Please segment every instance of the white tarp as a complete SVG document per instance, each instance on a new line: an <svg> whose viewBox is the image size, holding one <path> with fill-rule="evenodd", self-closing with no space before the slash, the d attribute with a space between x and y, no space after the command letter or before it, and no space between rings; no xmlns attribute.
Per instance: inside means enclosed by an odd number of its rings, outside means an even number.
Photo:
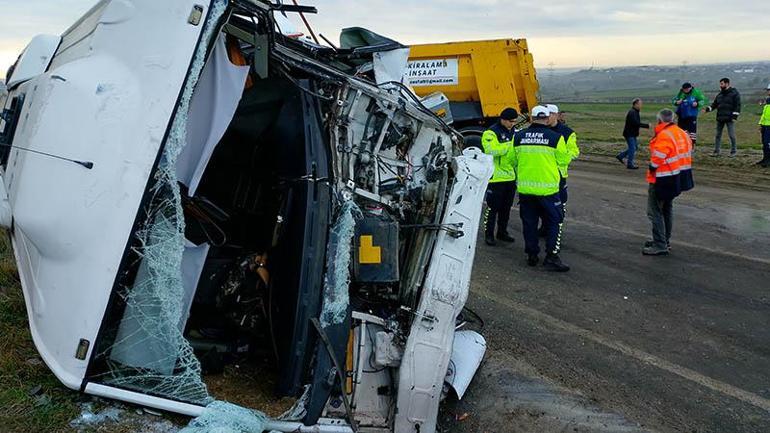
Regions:
<svg viewBox="0 0 770 433"><path fill-rule="evenodd" d="M192 98L187 126L187 144L177 159L177 178L188 187L188 196L194 196L215 148L224 135L235 113L242 95L250 67L233 65L228 56L224 34L217 39L214 50L203 71Z"/></svg>
<svg viewBox="0 0 770 433"><path fill-rule="evenodd" d="M378 52L373 55L373 67L377 84L382 84L388 82L404 82L410 50L409 48L404 48L383 52Z"/></svg>

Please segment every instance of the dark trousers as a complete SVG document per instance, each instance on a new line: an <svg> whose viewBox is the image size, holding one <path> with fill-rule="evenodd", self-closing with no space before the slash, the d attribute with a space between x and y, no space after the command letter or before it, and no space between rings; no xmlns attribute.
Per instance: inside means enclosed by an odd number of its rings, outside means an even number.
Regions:
<svg viewBox="0 0 770 433"><path fill-rule="evenodd" d="M687 118L680 118L678 121L678 126L682 129L686 131L689 135L694 145L696 144L697 138L697 117L689 117Z"/></svg>
<svg viewBox="0 0 770 433"><path fill-rule="evenodd" d="M731 144L731 153L734 154L737 152L737 140L735 130L735 122L731 120L729 121L717 121L717 126L715 140L715 144L714 153L720 154L723 131L726 125L728 130L728 134Z"/></svg>
<svg viewBox="0 0 770 433"><path fill-rule="evenodd" d="M630 167L634 166L634 160L638 145L638 137L625 137L627 145L627 150L621 152L618 156L619 159L627 159L627 166Z"/></svg>
<svg viewBox="0 0 770 433"><path fill-rule="evenodd" d="M659 200L656 193L654 185L650 183L648 193L648 204L647 215L652 225L653 242L656 248L663 249L667 248L671 238L673 221L673 200Z"/></svg>
<svg viewBox="0 0 770 433"><path fill-rule="evenodd" d="M761 126L761 136L763 148L763 160L770 161L770 126Z"/></svg>
<svg viewBox="0 0 770 433"><path fill-rule="evenodd" d="M559 226L563 221L563 206L559 193L548 196L537 196L520 194L520 215L522 222L523 230L523 234L525 241L525 252L529 255L537 255L540 251L538 233L538 223L542 219L544 228L546 233L546 250L547 254L558 254L559 248Z"/></svg>
<svg viewBox="0 0 770 433"><path fill-rule="evenodd" d="M492 237L496 234L507 234L507 230L511 208L512 208L516 191L516 184L514 180L509 182L504 182L490 183L487 190L486 195L487 208L485 212L485 234Z"/></svg>
<svg viewBox="0 0 770 433"><path fill-rule="evenodd" d="M557 240L555 251L557 254L560 252L563 236L564 226L564 222L566 219L568 196L568 187L566 178L562 178L560 182L560 190L559 194L562 205L562 221L559 225Z"/></svg>

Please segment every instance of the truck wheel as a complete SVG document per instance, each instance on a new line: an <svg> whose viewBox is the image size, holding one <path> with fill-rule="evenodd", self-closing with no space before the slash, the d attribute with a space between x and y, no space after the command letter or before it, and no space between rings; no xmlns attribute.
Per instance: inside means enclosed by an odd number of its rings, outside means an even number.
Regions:
<svg viewBox="0 0 770 433"><path fill-rule="evenodd" d="M468 135L470 136L465 136L464 141L464 148L467 149L473 147L475 147L483 150L482 144L481 141L481 136L477 135Z"/></svg>
<svg viewBox="0 0 770 433"><path fill-rule="evenodd" d="M459 130L459 131L464 137L464 148L476 147L483 150L481 142L481 137L484 131L484 130L478 127L467 127Z"/></svg>

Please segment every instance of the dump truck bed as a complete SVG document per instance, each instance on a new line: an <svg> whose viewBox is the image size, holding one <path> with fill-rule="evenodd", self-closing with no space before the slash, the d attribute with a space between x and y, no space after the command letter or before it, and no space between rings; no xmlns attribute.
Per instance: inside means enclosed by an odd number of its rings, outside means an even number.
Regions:
<svg viewBox="0 0 770 433"><path fill-rule="evenodd" d="M532 56L529 51L526 39L502 39L498 40L441 43L411 46L411 51L407 75L416 93L423 97L435 92L443 92L450 101L456 126L463 126L472 123L482 123L486 120L497 117L504 107L512 107L523 113L529 112L530 108L536 105L539 88Z"/></svg>

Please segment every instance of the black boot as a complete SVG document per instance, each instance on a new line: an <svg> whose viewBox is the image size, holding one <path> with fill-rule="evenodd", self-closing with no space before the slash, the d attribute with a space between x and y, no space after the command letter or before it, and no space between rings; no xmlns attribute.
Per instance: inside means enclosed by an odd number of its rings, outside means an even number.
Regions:
<svg viewBox="0 0 770 433"><path fill-rule="evenodd" d="M497 234L497 239L501 241L511 243L515 242L515 239L506 232L501 232Z"/></svg>
<svg viewBox="0 0 770 433"><path fill-rule="evenodd" d="M495 246L497 243L494 236L490 234L487 233L485 236L485 241L487 245L491 246Z"/></svg>
<svg viewBox="0 0 770 433"><path fill-rule="evenodd" d="M548 254L544 260L543 265L548 271L559 272L566 272L570 270L570 267L562 262L560 258L557 254Z"/></svg>
<svg viewBox="0 0 770 433"><path fill-rule="evenodd" d="M537 265L539 261L539 259L538 255L534 254L530 255L528 255L527 262L528 266L529 266L533 267Z"/></svg>

